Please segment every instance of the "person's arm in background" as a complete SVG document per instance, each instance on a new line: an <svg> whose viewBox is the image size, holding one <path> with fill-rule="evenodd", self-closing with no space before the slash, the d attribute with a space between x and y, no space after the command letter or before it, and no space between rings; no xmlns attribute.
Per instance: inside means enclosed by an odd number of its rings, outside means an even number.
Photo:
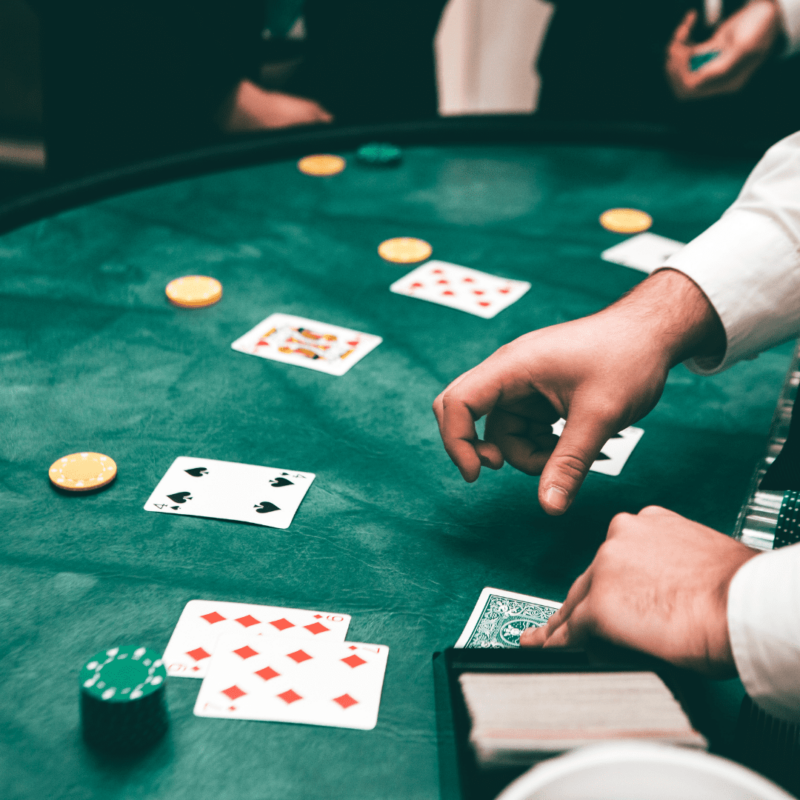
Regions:
<svg viewBox="0 0 800 800"><path fill-rule="evenodd" d="M692 41L691 33L697 19L697 11L689 11L676 30L667 49L665 68L668 80L676 97L681 100L690 100L734 93L743 88L766 60L785 42L784 55L790 55L800 52L800 0L751 0L747 4L720 24L708 40L701 42ZM720 54L695 71L690 70L691 57L714 51Z"/></svg>

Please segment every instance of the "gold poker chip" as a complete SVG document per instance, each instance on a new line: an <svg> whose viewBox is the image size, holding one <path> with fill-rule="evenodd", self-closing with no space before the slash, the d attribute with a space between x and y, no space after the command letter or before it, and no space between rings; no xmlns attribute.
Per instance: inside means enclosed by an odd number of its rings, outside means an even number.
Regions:
<svg viewBox="0 0 800 800"><path fill-rule="evenodd" d="M297 164L299 170L305 174L315 176L328 176L337 174L344 170L346 165L345 159L337 155L323 154L317 154L304 157Z"/></svg>
<svg viewBox="0 0 800 800"><path fill-rule="evenodd" d="M222 296L222 286L220 282L213 278L205 276L185 276L171 281L166 288L167 297L175 306L191 308L209 306L219 301Z"/></svg>
<svg viewBox="0 0 800 800"><path fill-rule="evenodd" d="M82 452L68 455L58 459L49 469L49 479L56 486L67 491L80 492L88 491L102 487L112 482L117 474L117 466L113 459L102 454L91 452Z"/></svg>
<svg viewBox="0 0 800 800"><path fill-rule="evenodd" d="M602 226L608 230L619 233L629 233L631 234L643 232L650 228L652 224L652 217L648 214L640 210L629 208L615 208L605 211L600 217L600 222Z"/></svg>
<svg viewBox="0 0 800 800"><path fill-rule="evenodd" d="M399 237L383 241L378 248L379 255L386 260L395 263L415 263L429 258L432 253L432 246L427 242L418 238L406 237Z"/></svg>

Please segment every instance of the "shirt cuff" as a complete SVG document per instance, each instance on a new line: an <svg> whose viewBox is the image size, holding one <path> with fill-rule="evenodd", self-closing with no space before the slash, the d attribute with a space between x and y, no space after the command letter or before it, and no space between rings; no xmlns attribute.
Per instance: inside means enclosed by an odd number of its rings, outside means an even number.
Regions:
<svg viewBox="0 0 800 800"><path fill-rule="evenodd" d="M734 576L729 588L727 608L729 637L734 660L741 680L749 696L766 712L794 723L800 722L800 621L800 545L794 545L780 550L756 556L745 563Z"/></svg>
<svg viewBox="0 0 800 800"><path fill-rule="evenodd" d="M800 0L775 0L781 15L784 30L787 40L787 46L782 55L789 56L800 52Z"/></svg>

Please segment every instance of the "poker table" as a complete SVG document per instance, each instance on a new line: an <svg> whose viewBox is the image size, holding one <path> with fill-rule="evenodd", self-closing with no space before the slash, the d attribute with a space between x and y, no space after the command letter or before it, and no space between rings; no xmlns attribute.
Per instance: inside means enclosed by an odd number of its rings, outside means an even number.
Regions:
<svg viewBox="0 0 800 800"><path fill-rule="evenodd" d="M765 439L791 351L786 345L712 378L674 369L658 407L641 422L645 434L618 478L591 473L567 515L550 519L537 505L537 480L507 467L467 485L441 447L430 403L447 383L526 331L593 313L635 285L644 274L600 260L600 251L626 238L601 228L597 217L609 207L629 206L649 211L658 234L686 242L713 223L734 198L758 157L752 153L700 153L660 132L552 127L514 120L473 119L357 130L306 131L253 138L97 177L21 200L0 212L0 405L4 422L0 450L2 701L0 716L0 796L7 798L391 798L439 797L432 654L454 644L485 585L560 601L593 557L614 514L660 504L721 531L730 532ZM91 654L116 644L141 644L162 652L186 602L200 598L318 609L353 615L348 639L390 647L378 725L371 731L194 717L198 680L170 678L166 689L172 725L165 739L139 757L103 757L83 744L79 723L77 674ZM143 505L173 459L185 455L313 472L317 477L288 530L143 511ZM526 296L491 320L388 292L388 285L414 267L382 261L377 244L394 236L416 236L433 244L433 257L533 284ZM233 352L231 343L270 313L280 311L379 335L384 342L341 378ZM103 452L118 462L118 478L106 490L86 495L59 494L48 482L48 467L58 456L81 451ZM705 726L714 751L728 753L742 689L738 681L700 682L708 711ZM221 303L201 309L174 308L164 296L168 281L185 274L210 274L225 286ZM371 139L401 144L404 162L395 168L369 168L356 163L354 147ZM320 178L299 173L296 158L312 152L339 152L349 164L339 175Z"/></svg>

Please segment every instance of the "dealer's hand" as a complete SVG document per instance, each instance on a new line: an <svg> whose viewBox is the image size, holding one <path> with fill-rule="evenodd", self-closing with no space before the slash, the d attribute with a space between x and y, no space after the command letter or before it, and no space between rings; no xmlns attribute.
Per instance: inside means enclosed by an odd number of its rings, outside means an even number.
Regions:
<svg viewBox="0 0 800 800"><path fill-rule="evenodd" d="M781 31L780 13L775 0L751 0L744 7L720 24L710 39L701 43L691 41L691 31L697 16L697 11L689 11L676 30L667 49L666 73L674 94L681 101L735 93L744 87L772 51ZM690 68L690 57L717 50L720 54L693 72Z"/></svg>
<svg viewBox="0 0 800 800"><path fill-rule="evenodd" d="M529 333L503 347L479 365L457 379L439 395L433 405L445 449L468 482L476 481L482 465L497 470L506 462L528 474L540 474L539 501L548 514L561 514L567 509L603 445L614 434L646 415L659 400L670 367L689 356L724 351L724 331L712 306L690 278L670 269L653 275L612 306L592 316ZM567 423L559 440L553 435L550 425L562 416ZM474 422L487 414L484 441L478 438Z"/></svg>
<svg viewBox="0 0 800 800"><path fill-rule="evenodd" d="M732 578L744 563L760 553L721 533L662 508L648 506L637 515L619 514L611 522L607 537L589 568L574 583L562 607L541 628L530 628L523 632L520 642L523 647L584 646L593 639L604 640L718 677L727 677L735 674L727 623L727 595Z"/></svg>

